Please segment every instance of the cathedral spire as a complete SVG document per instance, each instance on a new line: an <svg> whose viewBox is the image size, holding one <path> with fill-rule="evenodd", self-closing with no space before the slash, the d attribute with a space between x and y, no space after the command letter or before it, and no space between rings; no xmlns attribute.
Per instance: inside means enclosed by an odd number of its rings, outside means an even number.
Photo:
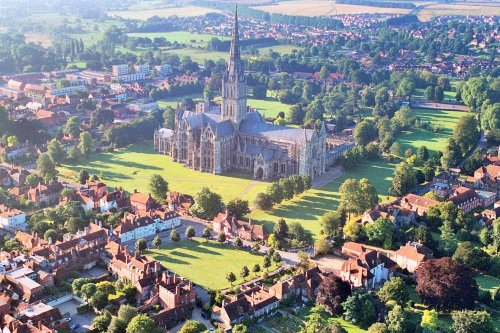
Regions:
<svg viewBox="0 0 500 333"><path fill-rule="evenodd" d="M233 28L232 33L230 51L230 55L228 67L228 74L231 76L239 76L243 74L243 67L240 54L239 28L238 25L238 9L236 5L235 14Z"/></svg>

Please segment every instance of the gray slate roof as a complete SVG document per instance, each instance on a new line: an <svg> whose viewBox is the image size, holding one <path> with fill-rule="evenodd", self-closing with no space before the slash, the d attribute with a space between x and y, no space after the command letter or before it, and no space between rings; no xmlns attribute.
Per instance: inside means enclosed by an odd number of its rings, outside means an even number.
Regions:
<svg viewBox="0 0 500 333"><path fill-rule="evenodd" d="M189 125L193 129L203 127L208 124L215 133L217 137L222 137L233 134L234 130L233 126L230 120L223 120L220 114L208 113L197 113L190 111L183 111L182 118L186 119Z"/></svg>

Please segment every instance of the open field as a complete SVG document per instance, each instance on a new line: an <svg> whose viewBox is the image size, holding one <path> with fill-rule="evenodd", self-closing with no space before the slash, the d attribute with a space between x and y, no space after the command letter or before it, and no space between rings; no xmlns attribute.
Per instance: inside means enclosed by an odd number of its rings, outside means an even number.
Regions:
<svg viewBox="0 0 500 333"><path fill-rule="evenodd" d="M39 44L44 47L47 48L51 46L52 42L51 38L47 35L42 33L24 33L26 43L32 43Z"/></svg>
<svg viewBox="0 0 500 333"><path fill-rule="evenodd" d="M486 15L491 16L496 15L496 16L500 15L500 4L497 2L490 3L461 3L439 4L434 4L427 6L422 10L418 14L420 20L428 21L437 16L452 15Z"/></svg>
<svg viewBox="0 0 500 333"><path fill-rule="evenodd" d="M77 174L81 169L85 169L91 174L104 174L103 181L110 187L122 187L131 193L134 189L148 193L148 183L151 175L157 173L161 175L168 181L170 189L193 195L203 187L208 186L211 190L221 194L225 202L238 196L243 192L242 198L253 201L257 193L265 190L268 183L253 181L249 175L233 174L222 176L199 172L186 168L182 164L174 162L170 157L156 153L153 148L151 141L135 144L123 149L118 149L113 152L93 154L89 160L82 159L74 164L61 166L59 170L60 176L74 181Z"/></svg>
<svg viewBox="0 0 500 333"><path fill-rule="evenodd" d="M210 41L211 39L215 37L221 40L227 40L230 38L227 36L220 36L208 34L200 34L194 33L187 31L175 31L171 32L166 32L144 33L128 33L127 35L130 37L137 37L148 38L152 39L161 37L166 38L167 41L173 43L177 42L183 44L197 44Z"/></svg>
<svg viewBox="0 0 500 333"><path fill-rule="evenodd" d="M263 256L258 254L251 253L245 250L240 250L235 248L229 244L221 244L211 241L206 242L205 239L195 238L192 240L185 239L178 243L170 243L162 246L160 250L154 249L149 249L146 253L162 263L168 269L180 275L205 288L214 289L222 289L229 288L230 284L226 279L226 273L233 272L237 278L233 285L241 284L244 280L238 275L243 266L247 266L250 270L250 274L247 281L257 276L252 271L253 264L258 263L263 271ZM279 267L273 262L269 272Z"/></svg>
<svg viewBox="0 0 500 333"><path fill-rule="evenodd" d="M198 16L213 12L217 12L217 10L196 6L187 6L185 7L178 7L155 9L137 10L121 11L117 11L107 12L108 15L113 16L121 17L127 19L131 19L146 20L154 16L163 17L169 17L173 16L184 17Z"/></svg>
<svg viewBox="0 0 500 333"><path fill-rule="evenodd" d="M293 0L291 1L283 1L272 5L256 6L253 8L272 13L277 13L291 15L316 16L328 16L346 14L363 14L368 13L372 14L377 13L400 14L406 14L411 10L399 8L387 8L341 4L336 4L332 1L316 0Z"/></svg>

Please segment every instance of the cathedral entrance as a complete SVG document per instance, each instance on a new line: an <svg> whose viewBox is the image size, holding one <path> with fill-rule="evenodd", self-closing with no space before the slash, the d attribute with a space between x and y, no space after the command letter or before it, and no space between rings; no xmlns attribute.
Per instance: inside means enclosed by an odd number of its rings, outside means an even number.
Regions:
<svg viewBox="0 0 500 333"><path fill-rule="evenodd" d="M262 167L259 167L257 170L256 175L256 179L262 180L263 178L263 171Z"/></svg>

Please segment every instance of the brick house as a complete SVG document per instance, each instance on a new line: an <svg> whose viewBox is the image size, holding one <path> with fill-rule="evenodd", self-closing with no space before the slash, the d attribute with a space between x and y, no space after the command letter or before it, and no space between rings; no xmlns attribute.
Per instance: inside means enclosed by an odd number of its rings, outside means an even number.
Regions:
<svg viewBox="0 0 500 333"><path fill-rule="evenodd" d="M146 194L140 193L135 190L133 191L135 192L131 194L130 199L130 207L133 213L134 212L140 210L146 210L146 211L150 210L154 208L157 206L157 202L152 198L150 194Z"/></svg>
<svg viewBox="0 0 500 333"><path fill-rule="evenodd" d="M428 248L422 244L415 242L409 242L405 245L400 247L395 253L394 259L400 268L406 270L411 273L414 273L417 267L424 261L429 259L433 257L433 252Z"/></svg>
<svg viewBox="0 0 500 333"><path fill-rule="evenodd" d="M247 221L249 222L238 220L234 217L230 215L226 212L227 213L220 213L213 219L212 224L213 231L217 233L222 232L236 236L240 237L242 239L250 241L257 240L262 240L266 241L269 236L269 233L263 225L258 225L252 224L251 220Z"/></svg>
<svg viewBox="0 0 500 333"><path fill-rule="evenodd" d="M453 195L449 197L449 201L450 201L466 213L480 206L481 205L481 201L475 190L461 186L454 190Z"/></svg>
<svg viewBox="0 0 500 333"><path fill-rule="evenodd" d="M293 297L297 298L300 297L304 300L310 300L315 296L317 288L323 279L323 275L317 267L307 270L303 269L297 274L284 280L276 282L276 284L269 288L269 294L276 297L281 301Z"/></svg>
<svg viewBox="0 0 500 333"><path fill-rule="evenodd" d="M421 196L413 194L408 194L400 200L400 206L406 209L412 210L419 216L424 216L429 208L431 206L439 203L438 201Z"/></svg>

